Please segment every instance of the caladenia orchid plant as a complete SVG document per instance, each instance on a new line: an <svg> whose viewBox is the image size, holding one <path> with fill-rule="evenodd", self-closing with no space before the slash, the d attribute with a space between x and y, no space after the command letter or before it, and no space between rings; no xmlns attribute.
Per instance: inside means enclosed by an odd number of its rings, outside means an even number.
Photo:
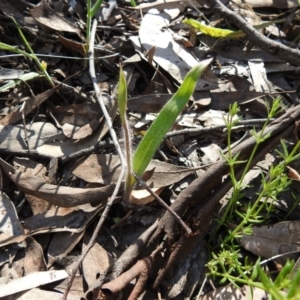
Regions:
<svg viewBox="0 0 300 300"><path fill-rule="evenodd" d="M125 150L127 165L127 169L125 183L125 200L129 201L131 193L136 183L136 179L135 176L140 177L142 176L154 155L156 151L178 116L184 108L194 91L197 81L205 69L208 67L212 60L211 59L207 59L193 67L187 74L178 90L168 102L164 106L148 130L139 144L135 152L132 155L130 136L130 131L126 117L127 97L127 88L125 76L122 67L120 67L120 76L118 94L118 102L125 143Z"/></svg>

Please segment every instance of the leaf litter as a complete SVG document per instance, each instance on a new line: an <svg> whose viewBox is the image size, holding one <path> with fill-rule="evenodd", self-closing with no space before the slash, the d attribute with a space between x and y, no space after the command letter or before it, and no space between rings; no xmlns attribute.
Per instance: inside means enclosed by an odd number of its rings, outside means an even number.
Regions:
<svg viewBox="0 0 300 300"><path fill-rule="evenodd" d="M213 191L224 186L228 167L223 167L221 152L225 153L227 134L224 124L230 103L238 102L244 122L235 127L232 137L237 146L246 139L249 129L263 126L253 120L266 118L270 102L280 94L286 107L298 106L298 66L276 56L276 51L266 51L246 38L238 40L218 39L195 31L181 21L186 17L196 19L202 14L204 22L209 21L211 26L228 28L228 24L211 10L212 1L157 1L149 3L138 1L136 7L114 1L102 5L98 15L101 21L97 29L97 42L95 56L97 83L105 92L103 96L117 132L122 131L115 103L118 78L119 59L123 60L128 82L128 116L133 133L132 138L134 149L156 115L176 91L186 74L197 62L214 57L211 65L197 83L196 90L183 112L171 129L172 136L166 138L144 174L144 181L194 229L195 237L184 237L164 210L146 190L137 187L132 204L123 202L123 186L95 243L85 258L69 293L68 299L91 298L109 299L107 291L126 299L157 299L159 286L161 299L196 299L201 286L204 293L212 289L209 284L203 284L205 265L209 259L209 248L205 243L213 215L220 214L227 204L226 195L230 195L230 187L215 201L223 203L221 210L215 205L212 213L207 213L205 226L199 230L197 216L201 209L201 201L214 195ZM85 43L86 2L79 0L70 3L59 1L2 0L0 4L0 31L1 42L23 49L22 43L11 17L15 18L38 58L43 61L56 86L52 88L36 70L31 60L1 49L0 91L1 95L0 118L1 214L0 241L1 297L20 299L60 299L75 265L91 237L96 223L113 191L120 173L120 162L112 143L87 70ZM243 235L239 241L243 248L260 257L269 258L297 249L300 211L295 199L299 196L298 178L299 166L296 161L287 171L294 180L289 190L282 193L276 205L278 212L264 226L254 227L252 235ZM297 47L298 25L297 13L289 10L298 6L298 1L261 1L247 0L245 6L237 1L229 7L253 25L272 19L286 18L285 24L275 24L259 30L274 40ZM249 174L248 182L257 188L260 184L260 174L270 167L262 154L260 171ZM202 176L210 181L194 198L192 190ZM217 288L212 297L209 293L201 299L226 299L223 288ZM244 192L245 198L241 201L252 201L253 193L249 185ZM274 146L262 151L276 159L273 149L279 143L278 139ZM285 222L278 222L279 216L286 214L292 206L292 211ZM276 263L283 264L288 256L277 258ZM231 285L225 290L230 294L237 293ZM250 290L245 286L242 293L250 295ZM119 141L123 144L123 136L119 132Z"/></svg>

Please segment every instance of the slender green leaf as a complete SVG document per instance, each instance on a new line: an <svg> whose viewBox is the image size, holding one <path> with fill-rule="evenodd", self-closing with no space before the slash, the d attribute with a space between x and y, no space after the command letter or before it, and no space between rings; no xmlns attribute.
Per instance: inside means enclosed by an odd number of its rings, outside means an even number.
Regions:
<svg viewBox="0 0 300 300"><path fill-rule="evenodd" d="M120 115L122 123L124 123L124 121L126 117L127 96L127 91L126 80L121 64L120 67L119 83L118 92L118 103Z"/></svg>
<svg viewBox="0 0 300 300"><path fill-rule="evenodd" d="M176 119L183 109L191 96L195 88L198 79L205 69L211 62L211 59L204 61L192 68L185 78L182 84L175 95L167 102L155 120L150 127L140 143L134 155L132 164L133 170L138 176L142 176L145 170L165 136L166 134L174 123ZM136 179L132 179L132 183L133 185Z"/></svg>
<svg viewBox="0 0 300 300"><path fill-rule="evenodd" d="M281 270L273 284L278 287L280 287L283 281L288 278L288 276L291 272L294 265L294 263L293 262L288 260L284 266Z"/></svg>
<svg viewBox="0 0 300 300"><path fill-rule="evenodd" d="M88 11L88 14L90 18L94 17L101 5L103 1L104 0L97 0L97 1L94 5L90 11Z"/></svg>
<svg viewBox="0 0 300 300"><path fill-rule="evenodd" d="M267 291L270 291L271 287L272 289L273 284L269 278L260 266L257 266L257 270L261 281L264 287Z"/></svg>
<svg viewBox="0 0 300 300"><path fill-rule="evenodd" d="M9 51L16 53L21 54L28 58L33 59L33 56L30 54L17 48L18 47L11 46L7 44L0 42L0 49L6 50Z"/></svg>
<svg viewBox="0 0 300 300"><path fill-rule="evenodd" d="M132 6L135 7L136 6L136 2L134 0L130 0Z"/></svg>
<svg viewBox="0 0 300 300"><path fill-rule="evenodd" d="M32 55L36 55L35 54L33 50L27 40L19 26L15 19L12 16L12 19L17 28L18 32L27 48Z"/></svg>
<svg viewBox="0 0 300 300"><path fill-rule="evenodd" d="M20 35L23 41L30 53L20 50L16 48L3 43L0 43L0 48L1 48L15 52L23 55L27 57L32 59L35 62L50 84L54 87L54 84L46 69L43 66L35 54L33 50L27 40L21 29L15 19L13 17L11 18L15 24Z"/></svg>
<svg viewBox="0 0 300 300"><path fill-rule="evenodd" d="M0 93L3 92L9 91L11 89L17 86L19 83L24 82L38 78L44 78L44 76L39 74L35 72L32 72L24 74L18 79L11 80L4 85L0 87Z"/></svg>

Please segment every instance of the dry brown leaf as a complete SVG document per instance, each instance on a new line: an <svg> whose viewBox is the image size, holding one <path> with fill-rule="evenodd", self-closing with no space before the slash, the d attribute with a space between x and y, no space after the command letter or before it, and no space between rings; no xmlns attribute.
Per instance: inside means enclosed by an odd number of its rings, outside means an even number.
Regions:
<svg viewBox="0 0 300 300"><path fill-rule="evenodd" d="M83 231L78 233L71 232L57 232L52 238L49 244L47 253L48 255L48 267L52 265L56 260L60 260L65 257L71 252L81 239L85 231L84 229Z"/></svg>
<svg viewBox="0 0 300 300"><path fill-rule="evenodd" d="M85 160L80 160L71 165L70 171L76 176L88 182L93 183L98 183L108 185L112 183L117 181L119 176L120 170L120 161L119 157L115 155L99 154L93 154L84 159Z"/></svg>
<svg viewBox="0 0 300 300"><path fill-rule="evenodd" d="M25 106L22 113L19 106L18 106L4 117L0 120L0 125L9 125L14 124L21 120L22 118L22 114L27 115L35 109L45 101L56 91L58 87L54 87L36 96L32 96L27 101L26 99Z"/></svg>
<svg viewBox="0 0 300 300"><path fill-rule="evenodd" d="M37 177L42 180L46 183L49 183L49 179L47 175L47 168L40 163L37 162L29 158L15 157L14 157L12 161L13 165L14 168L19 171L25 173L29 176L33 176Z"/></svg>
<svg viewBox="0 0 300 300"><path fill-rule="evenodd" d="M175 42L170 29L167 31L162 31L162 28L165 28L169 24L171 17L168 13L158 13L155 11L151 11L143 17L139 31L139 38L142 46L148 51L155 46L157 47L154 53L153 58L154 61L174 78L177 82L182 83L184 78L190 69L199 62L187 51L180 45ZM210 69L206 69L198 81L197 80L196 91L216 89L218 86L218 79L214 73Z"/></svg>
<svg viewBox="0 0 300 300"><path fill-rule="evenodd" d="M81 298L84 293L83 280L83 276L76 276L73 282L72 286L68 295L68 300L77 300ZM68 278L66 279L57 285L55 286L55 290L60 292L63 293L65 292L69 280ZM30 299L29 299L27 300L32 300Z"/></svg>
<svg viewBox="0 0 300 300"><path fill-rule="evenodd" d="M46 167L41 164L34 161L28 158L19 158L15 157L12 161L15 169L25 174L29 177L34 177L38 178L41 182L46 183L50 183L50 180L48 176L48 172ZM32 195L26 194L26 197L27 201L31 207L31 209L34 215L38 214L39 213L45 213L46 211L51 209L54 205L38 197L36 197Z"/></svg>
<svg viewBox="0 0 300 300"><path fill-rule="evenodd" d="M71 139L79 140L85 138L93 133L100 123L102 119L102 114L99 108L99 105L92 103L84 103L82 104L78 104L63 106L59 106L52 110L52 114L58 128L61 128L65 136Z"/></svg>
<svg viewBox="0 0 300 300"><path fill-rule="evenodd" d="M80 29L72 23L68 21L61 16L52 9L49 5L46 0L42 0L39 5L38 5L34 8L30 10L30 12L33 18L40 24L47 27L57 31L60 32L70 32L75 33L84 40L85 40L84 36L81 33Z"/></svg>
<svg viewBox="0 0 300 300"><path fill-rule="evenodd" d="M234 46L230 48L230 51L221 49L218 49L218 54L223 57L221 58L226 58L230 59L235 62L235 61L239 61L256 60L267 62L281 62L283 61L278 58L277 58L269 53L260 49L260 48L251 49L250 51L241 51L241 47L238 47ZM262 1L259 2L262 3Z"/></svg>
<svg viewBox="0 0 300 300"><path fill-rule="evenodd" d="M92 103L80 103L78 104L73 104L61 106L57 106L51 110L56 117L59 121L61 123L69 123L74 124L78 126L81 126L86 124L93 119L98 118L102 116L102 113L98 104Z"/></svg>
<svg viewBox="0 0 300 300"><path fill-rule="evenodd" d="M70 50L72 50L84 56L86 51L85 50L85 44L79 43L79 42L68 39L60 35L59 36L59 40L62 44L65 47Z"/></svg>
<svg viewBox="0 0 300 300"><path fill-rule="evenodd" d="M255 8L260 7L268 7L285 9L290 8L298 7L299 5L299 4L298 0L287 0L289 1L283 0L263 0L265 1L257 0L246 0L245 2L251 7Z"/></svg>
<svg viewBox="0 0 300 300"><path fill-rule="evenodd" d="M78 140L80 140L92 134L96 128L97 128L100 123L100 119L94 119L96 120L92 120L89 124L87 124L81 127L78 127L71 124L65 123L65 124L61 126L57 123L56 123L58 128L61 128L65 136L71 139Z"/></svg>
<svg viewBox="0 0 300 300"><path fill-rule="evenodd" d="M43 250L40 244L36 242L36 241L33 237L29 236L28 236L25 241L26 241L26 248L24 262L24 274L25 276L31 273L42 271L47 271L47 267L44 258Z"/></svg>
<svg viewBox="0 0 300 300"><path fill-rule="evenodd" d="M71 166L71 172L76 176L88 182L95 183L99 183L107 185L115 183L119 176L120 170L120 164L118 156L102 154L92 154L83 161L79 161ZM162 192L163 188L179 181L191 174L197 169L185 168L166 163L156 160L151 160L151 161L146 170L145 175L149 179L145 179L155 193L159 195ZM141 189L143 190L134 190L131 195L130 202L137 205L145 205L153 201L154 197L150 195L148 191ZM146 174L151 174L150 177Z"/></svg>
<svg viewBox="0 0 300 300"><path fill-rule="evenodd" d="M37 299L48 300L61 300L63 295L59 292L57 292L49 291L37 288L34 288L30 290L25 292L21 292L13 295L14 298L3 298L3 300L11 300L15 299L22 300L33 300ZM74 296L69 294L68 296L68 300L76 300L80 299L80 295Z"/></svg>
<svg viewBox="0 0 300 300"><path fill-rule="evenodd" d="M114 155L100 154L93 154L88 157L82 161L81 160L77 162L72 165L70 171L76 176L88 182L95 183L100 183L106 185L113 183L115 183L118 178L120 170L120 166L119 157ZM181 180L187 176L193 173L198 168L186 168L166 163L156 160L151 160L151 161L146 170L146 172L154 169L154 173L150 180L155 188L159 188L171 185Z"/></svg>
<svg viewBox="0 0 300 300"><path fill-rule="evenodd" d="M24 234L24 230L22 225L18 217L15 207L12 202L9 198L5 193L1 193L3 194L0 194L0 209L1 213L0 215L1 233L3 233L9 236L18 236Z"/></svg>
<svg viewBox="0 0 300 300"><path fill-rule="evenodd" d="M248 65L250 70L251 78L254 87L257 92L265 92L267 93L272 92L271 89L271 83L268 81L266 71L264 64L264 62L258 61L248 61Z"/></svg>
<svg viewBox="0 0 300 300"><path fill-rule="evenodd" d="M229 285L225 287L220 287L214 290L199 298L201 300L233 300L231 299L247 300L251 299L260 300L268 299L268 294L264 291L262 289L256 288L252 288L252 289L248 286L243 286L242 288L238 288L234 286L230 285Z"/></svg>
<svg viewBox="0 0 300 300"><path fill-rule="evenodd" d="M97 243L95 243L86 256L82 263L82 269L85 280L89 288L94 287L99 276L103 276L105 274L112 263L112 258L106 250L102 246ZM82 253L84 253L87 245L90 239L87 235L84 235L83 242Z"/></svg>
<svg viewBox="0 0 300 300"><path fill-rule="evenodd" d="M3 282L3 278L6 277L6 280L10 280L11 278L16 276L17 272L15 268L14 260L19 251L24 250L24 249L26 245L25 240L28 236L25 235L11 236L1 232L0 237L0 250L1 254L0 261L0 266L2 267L1 272L2 284ZM23 260L22 262L20 258L21 264L22 272L21 277L23 274Z"/></svg>
<svg viewBox="0 0 300 300"><path fill-rule="evenodd" d="M195 92L193 95L194 99L193 104L198 108L206 107L206 106L210 105L212 101L211 96L211 95L210 91L203 91L201 92Z"/></svg>
<svg viewBox="0 0 300 300"><path fill-rule="evenodd" d="M288 173L288 177L294 180L300 181L300 174L294 169L288 166L287 165Z"/></svg>
<svg viewBox="0 0 300 300"><path fill-rule="evenodd" d="M0 235L0 247L2 247L16 243L17 244L21 243L29 236L24 234L23 235L13 236L7 235L3 233L1 234Z"/></svg>
<svg viewBox="0 0 300 300"><path fill-rule="evenodd" d="M79 233L83 231L89 223L94 216L102 209L103 209L104 205L100 205L96 207L93 207L89 204L86 204L71 208L53 207L45 213L32 216L24 220L24 225L25 233L36 234L44 233L49 232L68 232Z"/></svg>
<svg viewBox="0 0 300 300"><path fill-rule="evenodd" d="M15 5L14 3L10 3L13 1L5 0L1 0L0 3L0 10L2 10L4 14L6 14L8 16L13 16L15 19L20 20L24 20L24 17L22 13L21 13L14 7Z"/></svg>
<svg viewBox="0 0 300 300"><path fill-rule="evenodd" d="M128 108L131 112L132 111L147 113L155 113L159 112L164 105L171 99L172 95L173 94L150 94L148 95L142 95L137 97L133 97L128 100Z"/></svg>
<svg viewBox="0 0 300 300"><path fill-rule="evenodd" d="M147 190L143 189L141 190L133 190L130 196L129 202L132 204L139 205L145 205L155 200L155 199ZM151 188L151 189L155 194L159 195L163 190L163 188Z"/></svg>
<svg viewBox="0 0 300 300"><path fill-rule="evenodd" d="M165 9L179 9L181 12L185 10L187 6L188 6L192 5L189 3L192 3L196 6L194 7L198 7L199 5L198 1L192 0L190 1L192 2L187 2L175 0L163 1L165 0L158 0L152 3L144 3L130 9L133 9L144 12L148 12L150 9L154 8L160 11L164 10Z"/></svg>
<svg viewBox="0 0 300 300"><path fill-rule="evenodd" d="M18 187L21 190L25 193L41 198L53 204L63 207L72 207L80 205L87 203L91 203L95 204L104 203L111 194L114 189L114 184L100 188L87 188L89 189L67 187L63 186L58 186L44 183L43 181L38 178L34 176L29 176L25 173L16 171L13 167L4 161L5 160L0 159L0 164L5 173Z"/></svg>
<svg viewBox="0 0 300 300"><path fill-rule="evenodd" d="M29 204L34 215L46 213L46 212L52 210L50 209L55 209L56 205L49 203L49 202L38 197L36 197L32 195L26 194L26 198Z"/></svg>
<svg viewBox="0 0 300 300"><path fill-rule="evenodd" d="M251 235L244 235L240 240L241 245L247 250L255 254L266 258L270 258L277 255L292 251L299 251L300 249L299 241L300 227L300 221L288 221L286 222L282 222L272 225L257 227L252 228L253 231ZM283 256L275 260L281 263L281 265L285 263L287 258L292 256Z"/></svg>
<svg viewBox="0 0 300 300"><path fill-rule="evenodd" d="M269 94L264 92L247 91L243 91L239 90L241 91L220 92L212 92L211 95L211 103L210 108L217 110L221 110L228 109L230 105L236 102L239 104L243 104L250 101L254 101L256 99L262 97L264 97Z"/></svg>
<svg viewBox="0 0 300 300"><path fill-rule="evenodd" d="M93 134L81 140L77 141L69 139L65 140L62 144L61 140L57 141L52 141L40 146L36 149L36 152L44 156L52 157L56 157L67 156L75 152L95 146L105 136L108 131L108 128L106 122L102 122L93 133ZM114 119L117 112L117 106L113 105L109 112L112 121Z"/></svg>
<svg viewBox="0 0 300 300"><path fill-rule="evenodd" d="M10 279L6 282L9 282L11 278L21 277L28 275L32 273L43 271L47 271L47 267L44 259L44 255L43 250L41 246L33 237L24 235L17 238L13 238L7 239L1 235L1 239L2 241L1 246L4 248L0 249L5 252L9 250L10 258L9 267L6 271L3 267L1 273L1 278L6 272ZM13 249L18 249L18 254L17 259L14 259L14 254ZM2 262L4 262L2 256ZM0 284L0 289L2 288Z"/></svg>
<svg viewBox="0 0 300 300"><path fill-rule="evenodd" d="M60 140L60 144L65 138L64 136L52 123L38 122L26 126L27 130L28 140L28 147L27 146L25 140L24 126L19 124L17 125L8 125L4 126L0 125L0 149L3 151L12 153L27 152L29 147L31 150L38 149L45 144L50 143L54 140Z"/></svg>

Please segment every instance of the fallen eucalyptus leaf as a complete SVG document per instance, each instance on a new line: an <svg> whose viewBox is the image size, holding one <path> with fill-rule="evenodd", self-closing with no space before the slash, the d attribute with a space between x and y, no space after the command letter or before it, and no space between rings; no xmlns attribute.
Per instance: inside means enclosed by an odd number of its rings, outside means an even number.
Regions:
<svg viewBox="0 0 300 300"><path fill-rule="evenodd" d="M17 185L19 189L26 193L34 196L39 197L53 204L63 207L72 207L88 203L98 204L104 201L104 203L111 194L114 189L114 184L107 186L99 188L75 188L63 186L58 186L50 184L45 183L40 179L33 176L29 176L25 173L19 172L6 162L0 158L0 166L11 180Z"/></svg>

